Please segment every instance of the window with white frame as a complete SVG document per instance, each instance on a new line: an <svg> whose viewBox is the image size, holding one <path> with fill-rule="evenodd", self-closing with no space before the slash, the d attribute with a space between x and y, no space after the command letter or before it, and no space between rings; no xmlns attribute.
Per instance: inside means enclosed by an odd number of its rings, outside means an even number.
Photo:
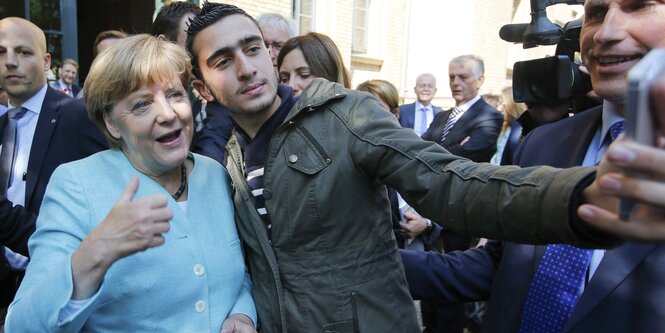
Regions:
<svg viewBox="0 0 665 333"><path fill-rule="evenodd" d="M353 29L353 34L352 51L355 53L367 53L368 23L368 16L369 0L354 0Z"/></svg>
<svg viewBox="0 0 665 333"><path fill-rule="evenodd" d="M299 34L302 35L306 34L314 30L314 22L315 0L294 0L294 15L297 19L299 28Z"/></svg>

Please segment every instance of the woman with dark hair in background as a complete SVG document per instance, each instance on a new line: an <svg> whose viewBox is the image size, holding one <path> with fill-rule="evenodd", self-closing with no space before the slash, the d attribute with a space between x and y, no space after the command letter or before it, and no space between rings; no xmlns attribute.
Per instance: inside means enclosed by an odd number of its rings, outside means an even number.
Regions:
<svg viewBox="0 0 665 333"><path fill-rule="evenodd" d="M321 33L312 32L305 35L295 37L288 40L282 48L277 59L277 65L280 83L290 85L293 89L293 94L298 97L314 78L324 78L331 82L336 82L342 84L346 89L351 87L350 77L346 68L343 62L342 56L334 42L331 38Z"/></svg>

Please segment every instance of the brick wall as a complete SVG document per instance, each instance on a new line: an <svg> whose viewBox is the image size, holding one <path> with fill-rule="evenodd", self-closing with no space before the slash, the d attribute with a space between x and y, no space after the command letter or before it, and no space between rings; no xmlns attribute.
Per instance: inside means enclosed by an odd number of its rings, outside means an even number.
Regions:
<svg viewBox="0 0 665 333"><path fill-rule="evenodd" d="M315 0L314 30L328 35L335 41L351 74L353 87L368 79L384 79L393 83L406 101L414 100L413 87L416 76L423 72L432 72L438 77L438 90L435 104L448 107L452 102L447 82L447 64L452 57L470 53L478 55L485 60L485 82L480 93L499 93L502 88L510 84L509 74L515 61L537 58L554 52L552 47L523 50L520 45L513 45L503 41L498 36L498 30L506 23L527 23L529 18L529 0L478 0L460 2L451 0L370 0L369 5L367 54L352 54L354 0ZM255 17L266 12L275 12L292 18L293 0L267 0L255 1L223 0L242 8ZM575 15L580 16L582 11L579 6L556 5L548 8L548 14L556 17L558 21L567 22ZM421 55L428 50L429 54Z"/></svg>

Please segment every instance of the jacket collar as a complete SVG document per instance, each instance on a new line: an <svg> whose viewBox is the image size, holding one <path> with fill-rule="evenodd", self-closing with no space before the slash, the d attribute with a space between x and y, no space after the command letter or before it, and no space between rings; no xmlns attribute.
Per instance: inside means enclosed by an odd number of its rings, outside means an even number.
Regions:
<svg viewBox="0 0 665 333"><path fill-rule="evenodd" d="M562 161L564 166L571 166L582 165L587 151L595 133L600 124L602 116L602 107L598 106L583 112L573 117L582 117L586 118L576 122L572 127L570 135L563 135L565 142L560 145L562 147L568 147L571 149L569 153L560 155L562 156L566 156L567 160Z"/></svg>
<svg viewBox="0 0 665 333"><path fill-rule="evenodd" d="M342 98L346 96L345 88L339 84L330 82L324 79L317 78L308 85L301 95L294 108L291 109L285 120L285 122L290 120L302 112L307 112L315 110L318 107L334 99Z"/></svg>
<svg viewBox="0 0 665 333"><path fill-rule="evenodd" d="M25 199L26 205L31 202L37 182L37 180L43 166L45 157L54 131L61 114L60 109L64 103L72 99L52 88L48 87L37 123L30 153L26 175L26 194Z"/></svg>

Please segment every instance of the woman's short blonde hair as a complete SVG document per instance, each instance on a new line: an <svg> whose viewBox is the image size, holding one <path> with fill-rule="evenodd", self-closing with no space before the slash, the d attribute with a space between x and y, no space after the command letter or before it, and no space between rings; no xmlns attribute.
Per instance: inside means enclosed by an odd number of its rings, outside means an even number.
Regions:
<svg viewBox="0 0 665 333"><path fill-rule="evenodd" d="M515 102L513 98L513 88L509 86L502 89L501 93L501 97L503 104L504 112L513 119L517 119L525 112L527 108L525 104Z"/></svg>
<svg viewBox="0 0 665 333"><path fill-rule="evenodd" d="M113 137L106 127L104 118L110 114L115 103L144 86L172 80L175 76L179 78L186 89L191 75L191 68L190 57L184 48L173 43L160 40L156 37L144 33L123 39L95 58L85 82L84 96L89 115L99 129L106 137L111 148L117 149L122 146L122 140Z"/></svg>
<svg viewBox="0 0 665 333"><path fill-rule="evenodd" d="M397 90L394 85L389 82L384 80L369 80L362 83L357 86L356 90L360 91L364 91L368 92L377 97L382 101L388 106L391 113L396 114L399 110L399 94Z"/></svg>

